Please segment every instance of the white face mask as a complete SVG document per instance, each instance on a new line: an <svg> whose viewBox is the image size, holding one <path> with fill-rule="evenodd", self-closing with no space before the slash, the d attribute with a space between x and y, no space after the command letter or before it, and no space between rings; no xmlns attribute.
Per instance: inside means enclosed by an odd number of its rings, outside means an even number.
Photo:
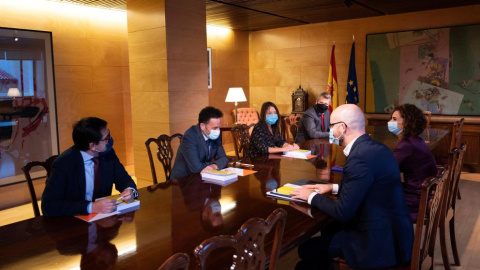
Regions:
<svg viewBox="0 0 480 270"><path fill-rule="evenodd" d="M221 206L219 202L220 201L214 201L210 203L210 207L212 208L212 212L215 213L221 212Z"/></svg>

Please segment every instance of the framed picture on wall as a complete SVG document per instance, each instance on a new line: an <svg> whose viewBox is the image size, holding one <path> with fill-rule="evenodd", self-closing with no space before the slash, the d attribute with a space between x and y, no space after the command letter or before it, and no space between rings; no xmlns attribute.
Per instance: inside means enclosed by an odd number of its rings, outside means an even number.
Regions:
<svg viewBox="0 0 480 270"><path fill-rule="evenodd" d="M0 186L10 184L24 180L22 168L29 161L43 161L49 157L58 153L59 148L57 127L54 76L53 63L52 36L51 32L35 31L19 29L0 28ZM32 179L45 176L45 171L31 171Z"/></svg>
<svg viewBox="0 0 480 270"><path fill-rule="evenodd" d="M207 57L208 65L207 69L208 79L208 89L212 89L212 58L211 53L212 55L212 50L209 46L207 49Z"/></svg>
<svg viewBox="0 0 480 270"><path fill-rule="evenodd" d="M480 115L480 25L460 26L375 34L368 34L366 38L366 113L390 113L395 106L407 103L414 104L422 110L430 111L437 115L449 115L476 116Z"/></svg>

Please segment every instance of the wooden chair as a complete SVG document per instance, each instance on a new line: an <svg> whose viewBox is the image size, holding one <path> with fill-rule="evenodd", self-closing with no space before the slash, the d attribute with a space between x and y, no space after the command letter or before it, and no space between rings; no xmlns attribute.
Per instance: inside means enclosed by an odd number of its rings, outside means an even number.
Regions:
<svg viewBox="0 0 480 270"><path fill-rule="evenodd" d="M29 190L31 198L32 205L35 217L36 217L40 216L40 212L34 187L32 178L30 174L31 169L38 166L44 168L46 172L46 178L48 178L50 174L53 161L58 157L58 155L54 155L44 160L46 161L33 161L29 162L22 167L22 170L25 176Z"/></svg>
<svg viewBox="0 0 480 270"><path fill-rule="evenodd" d="M172 162L174 154L172 148L171 143L174 138L179 138L179 141L182 141L183 135L178 133L171 136L164 134L161 135L157 138L149 138L145 143L147 150L151 170L152 174L153 184L158 184L155 167L150 147L150 143L155 142L157 145L157 156L158 160L162 163L167 182L170 178L170 175L172 167Z"/></svg>
<svg viewBox="0 0 480 270"><path fill-rule="evenodd" d="M295 140L296 135L298 130L299 125L302 115L293 114L292 115L285 117L284 118L284 126L282 130L282 135L289 143L293 143Z"/></svg>
<svg viewBox="0 0 480 270"><path fill-rule="evenodd" d="M430 129L431 115L432 115L431 111L423 111L423 113L425 116L427 122L426 125L425 129L427 134L427 139L425 141L426 143L430 143Z"/></svg>
<svg viewBox="0 0 480 270"><path fill-rule="evenodd" d="M264 249L264 241L265 237L272 229L276 224L276 226L269 266L270 270L276 269L280 252L281 243L285 226L287 212L280 208L273 211L266 220L259 218L253 218L244 223L238 231L236 235L230 236L215 236L206 240L196 247L194 254L201 269L207 269L207 259L212 252L218 250L222 251L233 250L234 254L229 260L229 263L232 262L230 269L265 269L266 255ZM211 257L219 258L216 255Z"/></svg>
<svg viewBox="0 0 480 270"><path fill-rule="evenodd" d="M446 189L447 180L449 173L448 169L442 168L438 170L437 176L428 178L422 183L422 189L420 201L418 217L415 229L414 241L412 251L412 258L409 265L403 265L383 269L390 269L405 270L409 269L413 270L422 269L422 265L426 258L429 257L431 261L431 265L430 269L434 269L434 257L436 234L442 213L442 204ZM337 265L336 269L351 269L346 263L344 259L340 259Z"/></svg>
<svg viewBox="0 0 480 270"><path fill-rule="evenodd" d="M462 118L458 121L457 121L453 124L451 141L450 148L450 149L459 148L461 143L462 137L462 131L464 123L464 118Z"/></svg>
<svg viewBox="0 0 480 270"><path fill-rule="evenodd" d="M237 161L240 160L240 154L242 154L242 158L243 160L246 156L248 149L250 141L250 134L249 130L256 124L253 123L249 125L241 124L240 124L232 128L231 131L233 138L235 153Z"/></svg>
<svg viewBox="0 0 480 270"><path fill-rule="evenodd" d="M450 269L450 267L447 250L446 237L446 228L448 223L450 238L450 242L455 265L460 267L460 261L456 243L455 228L455 209L461 171L463 163L463 158L467 147L467 143L463 143L459 149L455 148L450 152L449 165L451 169L448 178L445 189L445 193L442 213L439 224L440 230L440 243L443 261L445 269Z"/></svg>
<svg viewBox="0 0 480 270"><path fill-rule="evenodd" d="M166 260L157 270L188 270L190 261L190 257L188 254L184 253L176 253Z"/></svg>

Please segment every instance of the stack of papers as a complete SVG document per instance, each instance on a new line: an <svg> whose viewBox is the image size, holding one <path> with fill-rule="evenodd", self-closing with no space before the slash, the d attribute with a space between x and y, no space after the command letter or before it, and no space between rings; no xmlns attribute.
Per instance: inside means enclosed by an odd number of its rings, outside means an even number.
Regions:
<svg viewBox="0 0 480 270"><path fill-rule="evenodd" d="M210 170L212 171L208 171L201 174L202 176L202 180L213 183L217 184L224 185L231 183L237 180L239 175L235 174L237 173L218 170Z"/></svg>
<svg viewBox="0 0 480 270"><path fill-rule="evenodd" d="M121 199L118 198L120 198L120 194L116 194L118 195L107 196L107 197L97 199L97 200L106 199L106 198L111 199L115 199L116 201L116 210L110 213L92 213L88 215L78 215L74 216L85 221L90 222L91 222L105 218L110 216L122 214L133 211L138 210L140 207L140 202L139 200L135 200L131 202L126 202Z"/></svg>
<svg viewBox="0 0 480 270"><path fill-rule="evenodd" d="M298 149L299 150L295 150L284 152L282 156L295 158L302 159L309 159L315 157L315 155L311 155L311 151L310 150Z"/></svg>
<svg viewBox="0 0 480 270"><path fill-rule="evenodd" d="M290 194L290 193L292 189L300 188L302 186L291 184L287 184L277 189L276 189L265 193L269 196L276 197L277 199L284 200L301 202L305 202L304 200L298 199L294 199Z"/></svg>
<svg viewBox="0 0 480 270"><path fill-rule="evenodd" d="M256 173L256 171L252 170L238 168L230 167L228 168L224 168L226 169L220 170L229 173L234 173L238 175L239 176L245 176Z"/></svg>

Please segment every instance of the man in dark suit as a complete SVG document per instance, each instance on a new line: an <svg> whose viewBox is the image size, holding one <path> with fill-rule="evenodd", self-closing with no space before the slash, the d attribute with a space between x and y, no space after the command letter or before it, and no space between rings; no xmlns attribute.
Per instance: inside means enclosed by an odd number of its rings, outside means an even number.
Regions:
<svg viewBox="0 0 480 270"><path fill-rule="evenodd" d="M42 211L45 216L71 216L79 214L84 215L91 213L111 213L115 208L116 200L110 199L95 200L95 199L111 195L113 184L120 193L124 201L131 201L137 196L136 185L119 160L112 148L113 140L107 127L107 121L94 117L86 117L74 124L72 136L75 145L58 156L52 165L52 170L47 182L42 198Z"/></svg>
<svg viewBox="0 0 480 270"><path fill-rule="evenodd" d="M322 92L316 100L316 104L303 113L297 133L295 140L295 143L298 143L317 138L328 138L329 133L329 129L330 113L328 110L331 100L331 95L326 92Z"/></svg>
<svg viewBox="0 0 480 270"><path fill-rule="evenodd" d="M328 230L322 230L322 236L309 239L299 247L299 254L302 259L295 269L325 269L330 258L339 257L344 257L349 265L354 268L379 268L395 266L409 262L411 258L413 239L413 227L405 201L400 180L400 172L392 151L382 144L372 140L365 132L365 121L363 113L356 105L348 104L338 107L332 114L330 126L330 141L335 144L345 145L344 153L347 157L344 165L341 185L307 185L292 192L295 198L300 198L306 200L312 205L328 214L336 220L336 227L330 226ZM338 200L333 200L321 194L331 191L335 194L338 190Z"/></svg>
<svg viewBox="0 0 480 270"><path fill-rule="evenodd" d="M173 179L204 171L221 169L225 168L228 162L220 137L220 130L223 113L219 110L213 107L205 107L199 114L198 124L191 127L186 131L184 135L178 150L174 165L171 172L171 179Z"/></svg>

